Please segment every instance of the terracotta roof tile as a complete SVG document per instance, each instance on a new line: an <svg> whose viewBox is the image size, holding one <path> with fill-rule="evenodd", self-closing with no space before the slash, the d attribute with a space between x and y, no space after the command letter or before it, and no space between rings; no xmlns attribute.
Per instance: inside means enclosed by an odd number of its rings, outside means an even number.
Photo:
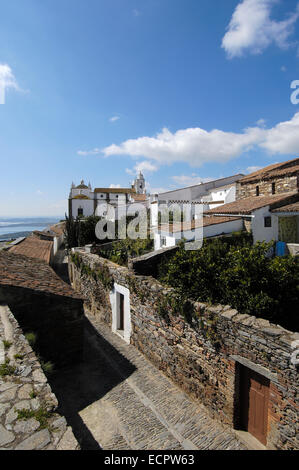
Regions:
<svg viewBox="0 0 299 470"><path fill-rule="evenodd" d="M210 210L206 212L207 215L212 214L236 214L236 215L240 214L244 215L249 214L253 211L258 209L269 205L271 209L272 208L280 207L299 200L299 193L283 193L285 194L280 194L262 197L263 196L244 198L231 203L225 204L219 207Z"/></svg>
<svg viewBox="0 0 299 470"><path fill-rule="evenodd" d="M147 197L146 194L132 194L132 199L136 200L134 201L139 201L143 202L146 201Z"/></svg>
<svg viewBox="0 0 299 470"><path fill-rule="evenodd" d="M257 171L243 177L240 181L241 184L244 184L257 181L271 179L280 176L288 176L296 174L299 172L299 158L291 160L281 163L274 164L261 169Z"/></svg>
<svg viewBox="0 0 299 470"><path fill-rule="evenodd" d="M189 222L185 222L182 224L176 223L178 224L169 224L169 231L167 224L163 225L162 223L159 227L159 231L163 232L163 227L165 231L171 233L175 233L183 231L193 230L201 226L201 220L194 220ZM204 215L202 223L202 226L205 227L218 224L225 223L233 221L240 219L240 217L230 217L212 216L208 216Z"/></svg>
<svg viewBox="0 0 299 470"><path fill-rule="evenodd" d="M299 202L296 202L292 204L289 204L280 208L273 209L271 212L299 212Z"/></svg>
<svg viewBox="0 0 299 470"><path fill-rule="evenodd" d="M52 232L58 236L62 235L64 233L65 227L65 222L64 222L57 224L50 227L48 230Z"/></svg>
<svg viewBox="0 0 299 470"><path fill-rule="evenodd" d="M46 240L42 240L34 236L30 237L26 238L18 244L11 247L9 251L15 254L23 255L28 257L42 260L50 264L52 250L53 246L53 242Z"/></svg>
<svg viewBox="0 0 299 470"><path fill-rule="evenodd" d="M135 190L131 188L95 188L94 191L96 193L119 193L130 194L135 193Z"/></svg>
<svg viewBox="0 0 299 470"><path fill-rule="evenodd" d="M74 291L70 286L62 281L56 274L50 266L43 261L38 260L24 256L9 252L0 252L0 286L4 287L7 286L19 287L33 290L39 292L61 296L81 299L81 296Z"/></svg>

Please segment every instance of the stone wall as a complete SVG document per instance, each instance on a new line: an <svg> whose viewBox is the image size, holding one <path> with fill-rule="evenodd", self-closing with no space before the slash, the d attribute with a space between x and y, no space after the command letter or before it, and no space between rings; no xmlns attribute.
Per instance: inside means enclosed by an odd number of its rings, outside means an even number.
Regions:
<svg viewBox="0 0 299 470"><path fill-rule="evenodd" d="M38 359L29 345L18 323L7 306L0 305L0 450L74 450L79 449L79 445L65 419L55 411L58 405L57 400L50 387L44 374Z"/></svg>
<svg viewBox="0 0 299 470"><path fill-rule="evenodd" d="M267 180L259 180L242 184L242 182L237 183L236 198L237 200L242 199L249 197L256 197L256 187L259 186L259 196L267 196L272 195L272 183L275 183L275 194L281 194L290 192L294 192L298 191L297 182L297 176L287 176L289 177L274 178Z"/></svg>
<svg viewBox="0 0 299 470"><path fill-rule="evenodd" d="M130 292L131 318L132 328L131 343L186 392L194 398L205 405L213 417L238 429L240 425L239 377L241 368L245 366L270 379L267 447L274 449L299 449L295 427L298 420L297 374L296 367L290 363L294 341L299 339L299 334L290 332L265 320L240 314L228 306L210 306L200 303L194 303L195 315L189 320L165 310L165 300L172 290L165 288L152 277L138 276L127 269L76 248L77 257L70 259L69 267L70 275L74 288L86 296L92 312L102 320L110 324L112 315L109 294L113 282L128 288ZM105 286L97 276L96 272L105 272Z"/></svg>
<svg viewBox="0 0 299 470"><path fill-rule="evenodd" d="M8 305L22 328L24 332L33 332L37 335L36 346L45 360L53 362L56 368L59 368L77 361L81 361L83 346L83 302L81 299L56 295L52 294L47 294L24 288L11 286L0 287L0 302L4 302Z"/></svg>

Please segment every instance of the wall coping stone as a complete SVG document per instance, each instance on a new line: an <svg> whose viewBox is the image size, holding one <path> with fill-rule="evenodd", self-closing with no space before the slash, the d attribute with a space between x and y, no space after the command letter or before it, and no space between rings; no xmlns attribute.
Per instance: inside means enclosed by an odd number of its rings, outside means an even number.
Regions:
<svg viewBox="0 0 299 470"><path fill-rule="evenodd" d="M277 374L270 371L264 367L252 362L248 359L240 356L238 355L231 355L230 358L239 363L254 371L270 380L275 383L279 385Z"/></svg>

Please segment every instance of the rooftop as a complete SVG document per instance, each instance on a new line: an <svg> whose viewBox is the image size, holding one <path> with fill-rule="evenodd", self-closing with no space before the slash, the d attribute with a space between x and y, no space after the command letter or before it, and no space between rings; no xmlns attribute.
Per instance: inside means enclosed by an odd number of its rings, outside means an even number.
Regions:
<svg viewBox="0 0 299 470"><path fill-rule="evenodd" d="M96 193L112 193L121 194L119 193L128 194L135 193L135 190L131 188L95 188L94 191Z"/></svg>
<svg viewBox="0 0 299 470"><path fill-rule="evenodd" d="M146 201L147 197L147 195L145 194L132 194L132 199L136 200L134 201L138 201L142 202Z"/></svg>
<svg viewBox="0 0 299 470"><path fill-rule="evenodd" d="M203 183L199 183L194 185L179 188L163 192L158 194L162 195L167 194L176 191L198 187L204 188L207 187L208 189L223 188L230 186L235 182L241 179L244 175L240 173L241 174L236 174L231 176L209 181ZM230 183L228 182L231 181Z"/></svg>
<svg viewBox="0 0 299 470"><path fill-rule="evenodd" d="M239 219L239 217L231 217L209 216L205 215L202 220L200 219L187 222L171 224L167 225L168 224L160 224L159 229L162 233L164 229L166 231L169 233L175 233L183 231L194 230L201 227L201 226L205 227L218 224L234 221Z"/></svg>
<svg viewBox="0 0 299 470"><path fill-rule="evenodd" d="M243 214L241 215L251 214L252 211L268 206L273 209L284 206L291 203L299 201L299 193L285 193L281 194L266 196L258 196L250 197L235 201L210 210L206 212L207 215L212 214L229 214L236 215Z"/></svg>
<svg viewBox="0 0 299 470"><path fill-rule="evenodd" d="M25 288L39 292L80 299L82 297L74 291L70 286L62 281L56 274L50 266L43 261L35 259L29 258L25 256L9 252L2 252L0 254L0 287L11 286Z"/></svg>
<svg viewBox="0 0 299 470"><path fill-rule="evenodd" d="M273 209L272 212L299 212L299 202L294 202L296 203L289 204L280 208Z"/></svg>
<svg viewBox="0 0 299 470"><path fill-rule="evenodd" d="M240 181L241 184L252 183L256 181L272 179L281 176L288 176L295 175L299 173L299 158L294 158L296 159L291 160L281 163L274 164L261 169L257 171L243 177Z"/></svg>
<svg viewBox="0 0 299 470"><path fill-rule="evenodd" d="M9 251L17 255L23 255L29 258L38 259L44 261L49 264L50 262L53 245L53 241L42 240L34 236L26 238L19 243L11 247Z"/></svg>

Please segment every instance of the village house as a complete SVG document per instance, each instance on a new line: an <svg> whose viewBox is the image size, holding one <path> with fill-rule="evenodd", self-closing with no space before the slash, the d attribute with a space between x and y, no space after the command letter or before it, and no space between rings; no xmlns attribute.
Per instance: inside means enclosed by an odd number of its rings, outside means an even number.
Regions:
<svg viewBox="0 0 299 470"><path fill-rule="evenodd" d="M196 230L199 230L202 226L202 234L203 238L208 238L243 230L243 220L239 217L228 217L204 216L202 220L195 220L181 223L165 224L161 224L154 233L154 250L176 246L180 241L184 239L188 242L194 240Z"/></svg>
<svg viewBox="0 0 299 470"><path fill-rule="evenodd" d="M297 158L284 162L271 165L245 176L238 181L236 192L236 199L242 199L250 197L260 197L278 194L281 194L293 192L298 192L299 186L299 158Z"/></svg>

